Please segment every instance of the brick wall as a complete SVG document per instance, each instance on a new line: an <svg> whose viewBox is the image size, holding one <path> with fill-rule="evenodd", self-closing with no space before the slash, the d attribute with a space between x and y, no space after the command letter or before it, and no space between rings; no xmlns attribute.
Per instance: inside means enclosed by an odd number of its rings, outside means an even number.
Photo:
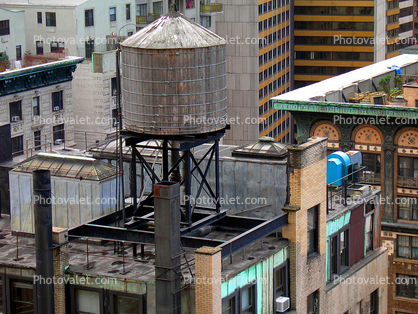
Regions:
<svg viewBox="0 0 418 314"><path fill-rule="evenodd" d="M68 237L68 233L67 229L57 228L53 227L53 243L58 246L53 249L53 274L55 278L54 291L54 305L56 314L65 314L66 312L65 290L64 277L65 268L69 263Z"/></svg>
<svg viewBox="0 0 418 314"><path fill-rule="evenodd" d="M203 247L195 251L195 287L196 309L196 314L217 314L222 312L221 287L221 248Z"/></svg>
<svg viewBox="0 0 418 314"><path fill-rule="evenodd" d="M283 209L288 212L288 225L282 229L283 237L287 238L291 241L290 248L290 256L291 308L299 313L307 313L307 297L316 290L319 290L319 304L320 312L325 306L325 285L326 279L325 275L326 269L325 265L326 261L326 180L326 147L327 143L326 139L319 138L307 142L294 148L289 149L290 174L289 173L290 195L289 206ZM319 204L318 216L318 236L319 240L317 253L307 257L307 210Z"/></svg>

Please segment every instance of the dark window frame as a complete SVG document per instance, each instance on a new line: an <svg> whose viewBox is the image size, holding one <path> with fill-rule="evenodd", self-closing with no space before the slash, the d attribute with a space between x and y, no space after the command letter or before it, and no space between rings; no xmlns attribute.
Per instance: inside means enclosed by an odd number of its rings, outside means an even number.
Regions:
<svg viewBox="0 0 418 314"><path fill-rule="evenodd" d="M273 291L274 295L273 302L273 313L276 313L277 308L276 307L276 300L277 296L276 291L276 283L277 285L276 278L276 273L284 269L285 278L284 279L285 282L284 287L284 291L283 296L288 297L290 297L290 274L289 259L287 259L287 260L278 266L273 269Z"/></svg>
<svg viewBox="0 0 418 314"><path fill-rule="evenodd" d="M228 301L233 298L235 298L235 312L234 314L238 313L239 305L239 288L237 288L234 292L228 295L222 299L222 306L223 304L223 303Z"/></svg>
<svg viewBox="0 0 418 314"><path fill-rule="evenodd" d="M9 111L10 121L11 123L20 122L22 121L22 100L18 100L9 103ZM12 107L14 106L17 105L17 109L16 114L13 114L12 116ZM13 122L12 117L17 116L19 117L19 121L14 121ZM14 108L13 107L13 112L15 112Z"/></svg>
<svg viewBox="0 0 418 314"><path fill-rule="evenodd" d="M0 21L0 36L10 35L10 24L9 20L4 20Z"/></svg>
<svg viewBox="0 0 418 314"><path fill-rule="evenodd" d="M77 314L77 304L76 291L78 290L82 290L94 292L98 292L99 293L100 307L100 313L104 313L104 307L103 300L104 298L103 293L103 289L100 289L88 287L80 285L70 285L70 298L71 310L71 314Z"/></svg>
<svg viewBox="0 0 418 314"><path fill-rule="evenodd" d="M116 6L112 6L114 7L109 7L109 14L110 22L115 22L117 19L116 10ZM114 13L112 13L112 10L114 10Z"/></svg>
<svg viewBox="0 0 418 314"><path fill-rule="evenodd" d="M16 60L22 60L22 47L21 45L17 45L16 48Z"/></svg>
<svg viewBox="0 0 418 314"><path fill-rule="evenodd" d="M247 290L248 289L252 289L252 297L253 299L254 311L250 313L255 314L257 314L257 284L256 282L252 282L244 286L239 289L239 313L242 313L244 309L242 307L242 302L243 298L242 297L243 291Z"/></svg>
<svg viewBox="0 0 418 314"><path fill-rule="evenodd" d="M36 54L39 55L43 55L43 41L36 41ZM42 45L37 44L39 43Z"/></svg>
<svg viewBox="0 0 418 314"><path fill-rule="evenodd" d="M64 109L64 95L63 90L59 90L61 91L52 92L51 94L52 112L56 112L60 111ZM55 98L54 100L54 95L59 95L57 101ZM58 111L54 108L59 107Z"/></svg>
<svg viewBox="0 0 418 314"><path fill-rule="evenodd" d="M418 198L414 197L408 197L402 196L399 198L412 199L416 199L416 202L408 201L409 206L410 217L401 217L400 215L400 211L402 210L404 211L408 209L402 209L407 207L399 207L404 204L397 204L397 213L398 219L412 221L418 221ZM414 219L414 213L415 211L415 215L416 219Z"/></svg>
<svg viewBox="0 0 418 314"><path fill-rule="evenodd" d="M337 276L342 274L347 271L350 267L350 225L347 225L342 228L336 232L330 235L330 239L329 243L330 247L329 250L330 258L329 256L330 266L329 270L330 272L330 278L331 282L334 279L333 276L337 275ZM344 233L345 239L345 248L347 253L343 260L343 252L341 252L341 234ZM333 253L333 249L332 245L334 240L336 241L336 256L335 254L336 261L335 270L334 272L333 257L334 259ZM344 265L342 264L345 259Z"/></svg>
<svg viewBox="0 0 418 314"><path fill-rule="evenodd" d="M56 27L56 12L45 12L46 18L46 26L51 27Z"/></svg>
<svg viewBox="0 0 418 314"><path fill-rule="evenodd" d="M23 135L19 135L21 136L16 136L11 138L12 151L12 155L15 156L22 155L24 152ZM14 145L14 140L18 140L19 138L20 142L19 145ZM18 146L20 147L17 147Z"/></svg>
<svg viewBox="0 0 418 314"><path fill-rule="evenodd" d="M418 299L418 297L414 297L414 286L413 281L417 281L418 283L418 276L409 275L405 274L401 274L397 273L396 275L396 279L397 279L395 283L396 284L395 295L397 297L413 299ZM405 284L398 280L399 276L403 276L407 278L408 278L408 282ZM406 290L406 297L404 294L400 295L400 291L402 287ZM412 280L411 279L411 278L416 278Z"/></svg>
<svg viewBox="0 0 418 314"><path fill-rule="evenodd" d="M42 146L41 139L41 132L39 129L38 131L34 131L33 136L34 134L34 149L37 150L41 150ZM39 134L36 133L40 132L39 133Z"/></svg>
<svg viewBox="0 0 418 314"><path fill-rule="evenodd" d="M89 27L94 26L94 9L85 9L85 27Z"/></svg>
<svg viewBox="0 0 418 314"><path fill-rule="evenodd" d="M53 128L53 144L56 145L60 145L60 143L56 143L57 140L62 140L62 142L65 142L65 124L63 123L64 124L54 125ZM55 129L58 128L59 126L59 129Z"/></svg>
<svg viewBox="0 0 418 314"><path fill-rule="evenodd" d="M32 115L35 116L39 116L40 114L40 96L34 96L32 99ZM37 99L37 103L35 107L34 103L34 100Z"/></svg>
<svg viewBox="0 0 418 314"><path fill-rule="evenodd" d="M319 300L319 290L317 290L308 295L306 300L307 304L307 314L316 314L320 313ZM314 305L315 307L314 300L311 302L309 302L309 300L312 296L312 298L316 297L316 300L318 300L317 304L317 308L315 312L315 310ZM312 303L312 305L310 308L310 303ZM312 308L313 306L313 310Z"/></svg>
<svg viewBox="0 0 418 314"><path fill-rule="evenodd" d="M85 42L85 55L86 59L90 59L92 58L92 54L94 51L94 40L88 40L86 41Z"/></svg>
<svg viewBox="0 0 418 314"><path fill-rule="evenodd" d="M127 297L140 300L142 304L142 312L139 314L143 314L147 313L146 295L142 294L132 294L121 292L109 290L109 313L112 314L116 314L115 310L114 297L117 296Z"/></svg>
<svg viewBox="0 0 418 314"><path fill-rule="evenodd" d="M378 314L379 312L379 289L375 289L370 295L370 314Z"/></svg>
<svg viewBox="0 0 418 314"><path fill-rule="evenodd" d="M400 156L398 158L398 175L402 177L406 177L415 178L418 176L414 176L414 172L417 171L418 171L418 168L414 168L415 160L418 160L418 158L414 157ZM408 168L401 168L401 159L408 159L410 162L410 167ZM408 175L404 175L405 170L407 173L408 171Z"/></svg>
<svg viewBox="0 0 418 314"><path fill-rule="evenodd" d="M369 232L365 231L364 239L366 247L366 253L374 250L374 231L375 233L374 219L375 217L373 212L372 214L366 215L365 218L364 222L365 224L365 229L366 227L368 217L371 217L371 231ZM371 247L367 247L367 236L370 232L371 234Z"/></svg>
<svg viewBox="0 0 418 314"><path fill-rule="evenodd" d="M316 253L318 253L318 243L319 231L318 233L319 226L318 221L319 223L319 205L317 205L310 208L308 210L307 233L307 239L308 237L307 246L307 256L312 255ZM314 220L314 224L313 228L309 229L309 219L310 211L314 211L315 215ZM313 242L311 246L309 246L310 241L309 241L311 233L313 233Z"/></svg>
<svg viewBox="0 0 418 314"><path fill-rule="evenodd" d="M131 20L131 4L129 3L128 2L125 6L126 19L127 21Z"/></svg>
<svg viewBox="0 0 418 314"><path fill-rule="evenodd" d="M12 305L12 295L11 291L12 285L11 281L14 280L18 280L32 282L33 288L33 298L34 312L36 312L37 303L36 296L37 295L36 290L36 284L33 283L33 279L32 277L28 277L13 275L6 275L4 276L5 282L5 290L10 292L9 294L5 296L6 300L6 307L7 309L6 313L13 313L11 305Z"/></svg>
<svg viewBox="0 0 418 314"><path fill-rule="evenodd" d="M37 12L37 22L38 24L42 24L43 22L42 16L42 12Z"/></svg>
<svg viewBox="0 0 418 314"><path fill-rule="evenodd" d="M418 250L418 246L416 247L413 246L413 240L415 237L418 241L418 236L412 236L400 234L398 234L396 240L396 254L397 258L409 259L413 260L417 260L418 258L418 253L416 257L413 257L413 253L414 247L417 251ZM409 252L408 257L402 256L399 255L399 246L400 248L399 241L399 237L402 236L409 238L408 239L408 248Z"/></svg>

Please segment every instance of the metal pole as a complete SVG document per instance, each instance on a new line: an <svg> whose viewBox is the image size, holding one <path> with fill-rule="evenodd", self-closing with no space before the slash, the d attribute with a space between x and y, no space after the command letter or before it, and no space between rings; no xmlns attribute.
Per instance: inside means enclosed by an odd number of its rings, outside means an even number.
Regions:
<svg viewBox="0 0 418 314"><path fill-rule="evenodd" d="M118 41L118 48L116 52L116 62L117 84L117 95L118 117L119 118L118 122L119 150L119 170L121 190L122 213L123 227L125 227L126 216L125 209L124 181L123 160L123 151L121 131L122 129L122 111L120 99L121 92L120 71L120 44Z"/></svg>
<svg viewBox="0 0 418 314"><path fill-rule="evenodd" d="M53 273L52 219L51 185L50 170L35 170L33 173L33 190L34 204L35 236L36 258L36 277L45 279L36 281L36 303L37 313L50 314L54 314L54 296Z"/></svg>
<svg viewBox="0 0 418 314"><path fill-rule="evenodd" d="M219 155L219 140L218 138L215 142L215 165L216 185L216 189L215 193L216 199L216 210L219 215L220 211L220 180Z"/></svg>
<svg viewBox="0 0 418 314"><path fill-rule="evenodd" d="M133 213L134 211L134 214L137 209L137 178L136 159L136 152L133 150L137 150L136 149L135 145L132 145L131 148L132 161L131 162L131 172L132 176L131 183L131 193L133 200Z"/></svg>

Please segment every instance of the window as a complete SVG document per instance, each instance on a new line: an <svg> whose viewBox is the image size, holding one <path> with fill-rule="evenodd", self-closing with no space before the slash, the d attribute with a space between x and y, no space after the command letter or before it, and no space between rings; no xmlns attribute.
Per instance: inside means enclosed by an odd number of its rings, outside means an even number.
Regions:
<svg viewBox="0 0 418 314"><path fill-rule="evenodd" d="M10 118L10 122L18 122L22 120L22 114L21 105L21 101L17 101L15 102L11 102L9 105Z"/></svg>
<svg viewBox="0 0 418 314"><path fill-rule="evenodd" d="M418 259L418 237L408 236L404 236L398 235L397 238L397 256L400 257L407 258Z"/></svg>
<svg viewBox="0 0 418 314"><path fill-rule="evenodd" d="M52 111L58 111L63 109L63 91L59 91L57 92L53 92L52 95Z"/></svg>
<svg viewBox="0 0 418 314"><path fill-rule="evenodd" d="M65 135L64 124L62 124L53 127L53 137L54 145L58 145L62 143L65 139Z"/></svg>
<svg viewBox="0 0 418 314"><path fill-rule="evenodd" d="M362 166L365 166L366 168L365 170L380 174L381 172L381 155L379 154L372 154L362 153Z"/></svg>
<svg viewBox="0 0 418 314"><path fill-rule="evenodd" d="M34 146L35 150L40 150L41 148L41 131L35 131L34 134Z"/></svg>
<svg viewBox="0 0 418 314"><path fill-rule="evenodd" d="M399 157L399 176L417 178L418 176L418 158L406 157Z"/></svg>
<svg viewBox="0 0 418 314"><path fill-rule="evenodd" d="M211 17L209 16L201 16L201 24L203 27L207 27L207 28L211 27Z"/></svg>
<svg viewBox="0 0 418 314"><path fill-rule="evenodd" d="M274 292L273 307L274 311L272 312L276 313L276 299L282 296L285 297L289 296L289 287L288 266L288 261L286 261L286 262L274 269L274 276L273 280Z"/></svg>
<svg viewBox="0 0 418 314"><path fill-rule="evenodd" d="M32 102L33 116L37 116L40 115L40 106L39 99L40 99L38 95L37 97L33 97Z"/></svg>
<svg viewBox="0 0 418 314"><path fill-rule="evenodd" d="M116 77L112 77L114 78L111 78L111 95L113 96L117 96L117 81Z"/></svg>
<svg viewBox="0 0 418 314"><path fill-rule="evenodd" d="M162 14L163 12L163 1L158 1L160 2L153 2L153 13L156 14Z"/></svg>
<svg viewBox="0 0 418 314"><path fill-rule="evenodd" d="M379 302L378 289L375 290L375 291L371 293L370 298L370 314L378 314Z"/></svg>
<svg viewBox="0 0 418 314"><path fill-rule="evenodd" d="M116 7L111 7L109 10L110 22L116 21Z"/></svg>
<svg viewBox="0 0 418 314"><path fill-rule="evenodd" d="M416 198L402 197L403 198L399 198L398 211L398 217L399 219L412 220L418 220L418 199Z"/></svg>
<svg viewBox="0 0 418 314"><path fill-rule="evenodd" d="M350 230L347 229L338 231L335 235L330 237L330 262L331 280L333 280L333 275L338 275L342 273L350 266L349 263L349 231Z"/></svg>
<svg viewBox="0 0 418 314"><path fill-rule="evenodd" d="M137 16L147 16L147 4L138 4L137 7Z"/></svg>
<svg viewBox="0 0 418 314"><path fill-rule="evenodd" d="M255 291L256 284L247 287L244 287L240 292L240 306L241 312L239 313L246 314L250 314L256 313L256 296Z"/></svg>
<svg viewBox="0 0 418 314"><path fill-rule="evenodd" d="M366 216L365 223L365 236L366 248L366 252L372 250L373 250L373 219L374 215L372 214L373 215Z"/></svg>
<svg viewBox="0 0 418 314"><path fill-rule="evenodd" d="M46 26L56 26L56 13L54 12L48 12L44 13L46 14Z"/></svg>
<svg viewBox="0 0 418 314"><path fill-rule="evenodd" d="M101 313L101 305L100 294L99 292L86 290L77 289L75 294L76 296L76 313L80 313L99 314Z"/></svg>
<svg viewBox="0 0 418 314"><path fill-rule="evenodd" d="M43 42L41 41L36 41L36 54L38 55L43 54Z"/></svg>
<svg viewBox="0 0 418 314"><path fill-rule="evenodd" d="M112 112L112 127L117 127L118 125L119 120L118 113L118 109L113 109Z"/></svg>
<svg viewBox="0 0 418 314"><path fill-rule="evenodd" d="M319 301L318 297L319 295L318 290L308 296L307 301L307 314L315 314L319 313Z"/></svg>
<svg viewBox="0 0 418 314"><path fill-rule="evenodd" d="M42 24L42 12L37 12L37 22L38 24Z"/></svg>
<svg viewBox="0 0 418 314"><path fill-rule="evenodd" d="M88 9L90 10L85 10L85 27L95 26L94 25L94 20L93 13L93 9Z"/></svg>
<svg viewBox="0 0 418 314"><path fill-rule="evenodd" d="M130 20L131 18L131 4L126 4L126 20Z"/></svg>
<svg viewBox="0 0 418 314"><path fill-rule="evenodd" d="M50 47L51 52L62 53L64 49L64 43L58 42L51 42Z"/></svg>
<svg viewBox="0 0 418 314"><path fill-rule="evenodd" d="M186 9L196 8L195 7L195 1L193 0L186 0Z"/></svg>
<svg viewBox="0 0 418 314"><path fill-rule="evenodd" d="M16 60L21 60L22 58L22 56L21 45L17 45L19 46L16 46Z"/></svg>
<svg viewBox="0 0 418 314"><path fill-rule="evenodd" d="M9 21L10 20L2 20L4 21L0 21L0 36L8 35L10 34Z"/></svg>
<svg viewBox="0 0 418 314"><path fill-rule="evenodd" d="M114 294L112 298L113 304L112 303L113 313L116 314L142 314L144 313L143 304L143 295L138 296L140 297L136 297L125 295L120 295Z"/></svg>
<svg viewBox="0 0 418 314"><path fill-rule="evenodd" d="M307 226L308 224L307 233L307 251L308 255L317 252L318 242L318 206L309 209L308 212L308 217Z"/></svg>
<svg viewBox="0 0 418 314"><path fill-rule="evenodd" d="M23 280L12 279L11 282L11 292L10 290L11 296L10 295L11 303L11 313L17 314L20 313L34 313L35 309L34 306L34 291L32 282Z"/></svg>
<svg viewBox="0 0 418 314"><path fill-rule="evenodd" d="M418 299L418 277L406 275L398 274L396 276L396 296L401 297L409 298Z"/></svg>
<svg viewBox="0 0 418 314"><path fill-rule="evenodd" d="M91 58L92 54L94 51L94 40L90 40L85 42L85 50L86 54L85 57L89 59Z"/></svg>
<svg viewBox="0 0 418 314"><path fill-rule="evenodd" d="M232 297L226 298L222 300L222 314L236 314L237 312L237 298L234 294Z"/></svg>
<svg viewBox="0 0 418 314"><path fill-rule="evenodd" d="M18 136L11 139L12 141L12 153L14 156L18 155L22 155L23 153L23 136Z"/></svg>

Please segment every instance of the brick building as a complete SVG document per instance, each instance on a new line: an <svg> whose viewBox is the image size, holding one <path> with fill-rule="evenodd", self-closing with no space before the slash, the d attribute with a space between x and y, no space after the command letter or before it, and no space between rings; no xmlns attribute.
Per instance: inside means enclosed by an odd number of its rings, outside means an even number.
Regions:
<svg viewBox="0 0 418 314"><path fill-rule="evenodd" d="M278 309L275 301L279 296L290 297L290 313L359 313L363 312L386 313L387 282L362 282L370 278L387 278L387 249L379 247L380 231L379 190L368 189L354 202L345 206L335 198L330 199L327 195L326 174L327 170L326 153L327 142L325 138L317 138L295 147L286 147L287 153L277 151L266 159L266 152L278 142L258 142L266 148L242 154L244 148L224 147L222 158L239 166L230 172L230 176L240 178L244 176L243 165L260 162L268 167L274 164L288 171L287 186L282 192L285 196L282 210L268 219L255 218L261 209L244 210L232 215L228 209L225 216L191 232L181 235L182 250L179 267L175 272L175 280L181 279L181 289L174 294L179 296L181 313L242 313L246 310L255 313L275 313ZM53 240L57 245L53 252L55 277L67 279L55 280L55 313L119 313L135 309L139 313L160 313L160 304L156 302L159 278L153 263L160 260L154 244L154 234L149 237L150 223L132 230L102 225L115 218L113 213L71 230L53 228ZM7 215L0 221L4 245L1 249L0 267L3 311L10 314L23 303L29 312L34 309L36 296L34 244L29 234L11 232ZM264 175L262 179L274 182L278 179ZM262 194L268 199L278 196L274 193ZM165 197L162 199L177 204L174 199ZM337 254L332 254L334 245L338 245ZM370 208L365 205L374 202L377 206ZM93 230L102 230L100 238ZM366 250L365 238L371 239ZM159 233L156 222L155 237ZM157 182L154 187L163 188ZM119 243L119 249L115 249L115 243ZM232 149L240 154L231 154ZM13 294L18 288L21 293ZM226 176L223 183L229 180Z"/></svg>
<svg viewBox="0 0 418 314"><path fill-rule="evenodd" d="M418 111L416 107L416 76L418 72L418 59L416 55L409 54L400 56L365 67L277 97L273 100L277 109L291 111L297 122L298 140L301 144L311 136L321 136L328 137L328 154L338 150L357 150L361 152L365 169L361 176L361 181L382 190L382 200L381 244L389 249L389 279L391 283L388 287L388 313L415 313L418 299L414 282L418 277L417 249L418 245L417 226L418 217L417 200L418 191L417 176L418 132L417 125ZM395 89L393 78L397 76L405 83L403 87L403 96L396 97L377 91L389 74L391 78L388 87ZM399 66L397 73L392 66ZM378 97L387 97L387 102L383 99Z"/></svg>

